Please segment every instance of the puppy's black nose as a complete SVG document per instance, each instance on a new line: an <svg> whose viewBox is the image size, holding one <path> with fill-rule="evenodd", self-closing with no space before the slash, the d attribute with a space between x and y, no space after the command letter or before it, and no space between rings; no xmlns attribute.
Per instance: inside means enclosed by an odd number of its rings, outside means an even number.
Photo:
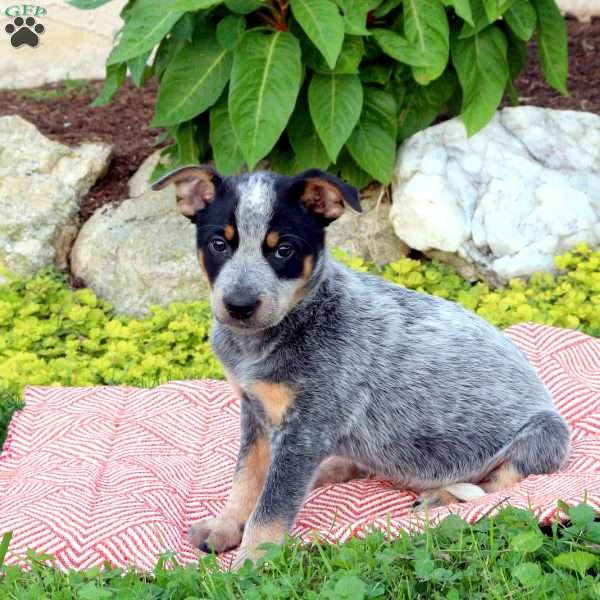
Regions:
<svg viewBox="0 0 600 600"><path fill-rule="evenodd" d="M235 294L224 298L224 305L228 312L234 319L243 320L250 318L254 313L260 304L260 300L256 296Z"/></svg>

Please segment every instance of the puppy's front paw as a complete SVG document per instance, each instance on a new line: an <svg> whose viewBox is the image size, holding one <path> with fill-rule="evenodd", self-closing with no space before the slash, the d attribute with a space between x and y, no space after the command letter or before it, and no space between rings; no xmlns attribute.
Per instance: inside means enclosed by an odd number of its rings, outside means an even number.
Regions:
<svg viewBox="0 0 600 600"><path fill-rule="evenodd" d="M197 523L191 527L188 533L188 538L191 545L198 548L203 552L210 553L210 552L221 553L236 547L240 544L242 537L243 526L240 525L237 519L227 516L221 515L217 517L204 520Z"/></svg>
<svg viewBox="0 0 600 600"><path fill-rule="evenodd" d="M234 559L231 564L230 571L238 571L244 564L247 559L250 559L254 564L260 558L261 554L257 549L251 549L242 545L239 549Z"/></svg>

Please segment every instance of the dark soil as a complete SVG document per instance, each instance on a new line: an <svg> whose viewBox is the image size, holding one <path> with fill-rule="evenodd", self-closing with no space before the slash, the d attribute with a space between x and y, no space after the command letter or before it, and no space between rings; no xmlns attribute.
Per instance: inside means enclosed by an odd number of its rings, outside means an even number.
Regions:
<svg viewBox="0 0 600 600"><path fill-rule="evenodd" d="M521 104L526 104L550 108L566 110L578 110L592 112L600 115L600 19L596 19L587 24L571 20L567 20L569 35L569 76L567 85L570 95L565 97L547 85L542 77L539 63L537 59L537 49L535 41L531 43L532 49L529 63L517 81L516 86Z"/></svg>
<svg viewBox="0 0 600 600"><path fill-rule="evenodd" d="M93 109L89 106L102 86L100 81L52 84L30 91L0 91L0 115L18 114L34 124L48 137L67 144L79 144L85 141L103 140L113 146L113 158L107 174L94 186L82 204L81 217L84 222L99 206L127 198L127 183L145 158L156 149L155 142L161 130L148 128L152 115L157 86L152 82L140 90L129 81L118 93L111 104ZM568 19L570 61L569 96L563 97L547 85L542 79L535 49L529 64L516 84L521 103L559 109L584 110L600 114L600 18L587 25Z"/></svg>
<svg viewBox="0 0 600 600"><path fill-rule="evenodd" d="M156 150L155 142L162 130L149 128L148 124L152 118L157 85L150 83L143 89L136 88L129 80L108 105L94 108L90 106L102 87L102 81L53 83L31 91L20 90L0 92L0 115L16 114L33 123L45 136L68 145L77 145L87 141L100 141L110 144L113 149L112 160L105 176L96 183L82 203L81 218L83 223L99 207L109 202L128 198L128 181L146 157Z"/></svg>

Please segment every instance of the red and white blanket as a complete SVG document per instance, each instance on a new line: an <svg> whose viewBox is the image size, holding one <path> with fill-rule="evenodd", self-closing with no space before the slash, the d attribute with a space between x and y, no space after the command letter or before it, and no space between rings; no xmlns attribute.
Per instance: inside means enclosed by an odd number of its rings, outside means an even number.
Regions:
<svg viewBox="0 0 600 600"><path fill-rule="evenodd" d="M25 408L14 415L0 460L0 534L11 529L13 536L7 562L14 562L29 548L56 556L57 567L82 569L108 561L116 566L152 569L160 553L171 549L181 562L194 561L198 554L186 541L186 531L193 522L217 514L227 499L238 448L239 406L227 383L210 381L173 382L151 389L124 387L63 388L29 387L25 393ZM527 355L548 387L559 410L573 429L573 449L566 471L548 476L530 476L516 488L467 503L432 511L430 517L441 517L452 510L472 522L508 497L511 504L535 510L543 522L555 515L558 498L572 504L584 500L600 509L600 340L569 330L527 324L509 328L506 333ZM415 515L409 511L415 495L395 489L389 482L372 479L322 487L311 494L298 517L292 533L308 539L316 532L332 542L368 532L373 525L394 530L415 526Z"/></svg>

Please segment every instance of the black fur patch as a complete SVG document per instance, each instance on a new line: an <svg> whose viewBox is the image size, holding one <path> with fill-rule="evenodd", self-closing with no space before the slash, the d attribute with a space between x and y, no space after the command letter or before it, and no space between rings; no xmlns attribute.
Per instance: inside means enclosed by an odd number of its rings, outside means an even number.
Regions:
<svg viewBox="0 0 600 600"><path fill-rule="evenodd" d="M313 264L316 264L317 258L324 248L324 224L313 217L299 202L299 188L291 184L292 180L288 178L282 178L277 182L275 187L277 195L273 215L268 227L269 232L273 231L279 234L278 245L274 248L269 247L265 238L263 242L263 254L277 275L284 279L297 279L303 276L306 257L313 257ZM277 247L284 243L289 244L295 249L292 256L285 261L276 257Z"/></svg>
<svg viewBox="0 0 600 600"><path fill-rule="evenodd" d="M193 219L196 225L197 248L202 251L205 269L210 282L214 282L223 266L231 257L237 248L239 241L235 218L235 210L239 200L235 190L224 181L217 189L215 200L205 209L196 213ZM216 237L221 237L227 246L226 253L217 253L211 247L211 240ZM231 240L227 240L224 229L229 225L233 227L234 235Z"/></svg>

